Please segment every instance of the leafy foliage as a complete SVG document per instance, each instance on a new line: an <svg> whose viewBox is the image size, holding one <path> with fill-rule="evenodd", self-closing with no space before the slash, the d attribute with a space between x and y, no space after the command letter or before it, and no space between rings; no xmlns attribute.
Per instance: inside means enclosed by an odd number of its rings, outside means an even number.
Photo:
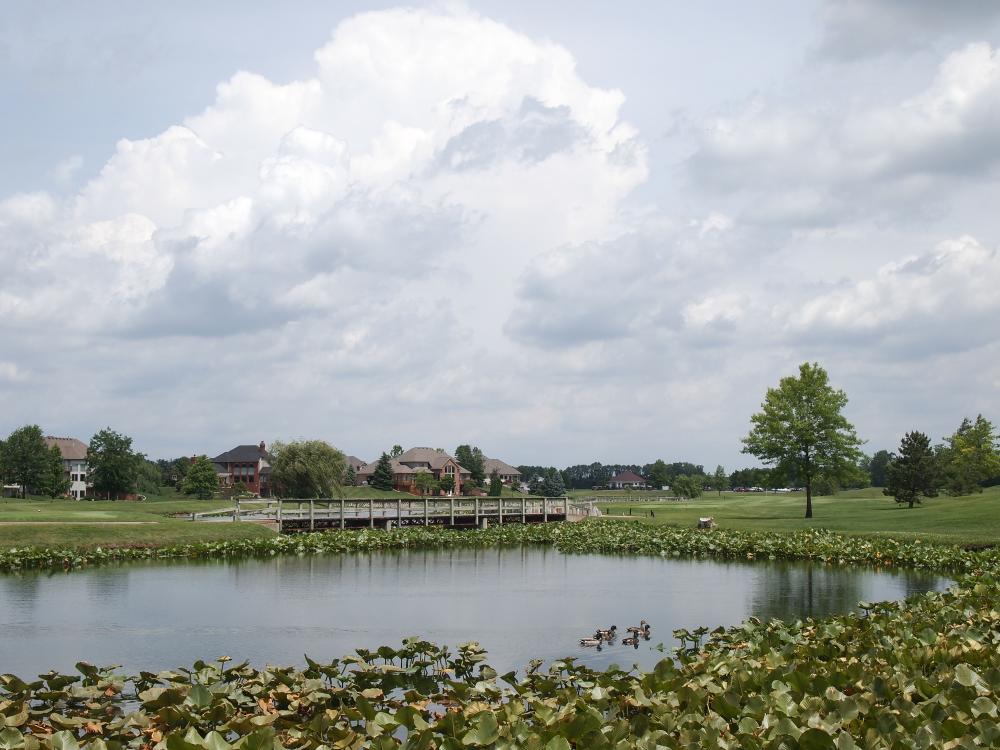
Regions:
<svg viewBox="0 0 1000 750"><path fill-rule="evenodd" d="M561 473L556 469L551 467L544 470L543 474L534 478L529 485L529 491L534 495L549 497L558 497L564 495L566 491Z"/></svg>
<svg viewBox="0 0 1000 750"><path fill-rule="evenodd" d="M342 482L344 486L357 486L358 482L356 470L352 464L348 464L345 470Z"/></svg>
<svg viewBox="0 0 1000 750"><path fill-rule="evenodd" d="M812 483L818 476L833 481L855 472L860 455L860 442L853 427L841 413L847 402L847 394L831 387L825 370L817 364L803 363L799 369L799 376L782 378L777 388L768 389L761 412L753 415L751 432L744 438L743 452L754 455L765 463L773 465L782 473L793 471L801 477L806 489L806 518L812 518Z"/></svg>
<svg viewBox="0 0 1000 750"><path fill-rule="evenodd" d="M982 491L982 486L985 481L1000 474L1000 452L997 447L999 438L995 435L992 423L979 414L974 422L966 417L954 434L946 439L947 446L941 454L944 461L948 494L959 496Z"/></svg>
<svg viewBox="0 0 1000 750"><path fill-rule="evenodd" d="M886 495L894 497L896 503L906 503L911 508L921 500L921 496L932 497L936 496L940 481L939 462L928 436L918 431L913 431L906 434L903 438L897 455L892 457L887 470L887 486L883 491Z"/></svg>
<svg viewBox="0 0 1000 750"><path fill-rule="evenodd" d="M87 457L89 469L89 477L93 484L95 494L116 497L130 493L136 490L140 462L144 460L143 456L132 449L132 438L119 433L107 427L94 435L89 443Z"/></svg>
<svg viewBox="0 0 1000 750"><path fill-rule="evenodd" d="M461 644L454 652L417 638L323 663L305 657L305 668L279 667L256 668L224 658L182 669L129 676L81 662L76 675L45 674L32 681L0 675L0 746L8 750L154 750L252 750L360 748L526 748L537 750L657 748L919 748L996 746L1000 741L1000 613L996 609L1000 553L880 538L844 537L817 530L786 535L650 527L624 522L590 522L575 524L513 525L472 532L419 529L330 533L257 540L256 554L325 552L405 547L548 543L568 552L811 559L829 563L857 563L935 569L955 574L959 585L945 593L914 596L905 602L861 603L864 612L792 622L749 620L739 627L674 631L679 645L651 671L591 670L570 659L531 663L523 674L496 675L478 643ZM213 551L218 555L240 554L231 542Z"/></svg>
<svg viewBox="0 0 1000 750"><path fill-rule="evenodd" d="M486 479L485 470L485 457L482 451L477 447L464 444L458 446L455 450L455 457L459 464L470 472L471 476L471 481L478 487L483 487Z"/></svg>
<svg viewBox="0 0 1000 750"><path fill-rule="evenodd" d="M341 481L345 468L345 457L341 452L322 440L299 440L286 443L277 442L271 448L271 484L275 493L282 497L295 498L332 498L340 493Z"/></svg>
<svg viewBox="0 0 1000 750"><path fill-rule="evenodd" d="M214 465L205 455L197 457L186 472L181 488L185 494L193 495L203 500L211 498L219 489L218 476Z"/></svg>
<svg viewBox="0 0 1000 750"><path fill-rule="evenodd" d="M3 443L1 473L5 479L21 486L22 497L26 496L27 490L39 487L42 483L50 463L50 454L45 442L41 428L37 425L27 425L14 430Z"/></svg>
<svg viewBox="0 0 1000 750"><path fill-rule="evenodd" d="M697 475L690 476L680 475L674 479L671 488L672 493L678 497L694 499L701 496L703 492L702 478Z"/></svg>
<svg viewBox="0 0 1000 750"><path fill-rule="evenodd" d="M429 492L434 492L440 488L440 484L433 474L427 471L416 473L414 480L414 484L422 497Z"/></svg>
<svg viewBox="0 0 1000 750"><path fill-rule="evenodd" d="M490 475L488 495L492 497L500 497L502 494L502 481L498 471L495 469Z"/></svg>

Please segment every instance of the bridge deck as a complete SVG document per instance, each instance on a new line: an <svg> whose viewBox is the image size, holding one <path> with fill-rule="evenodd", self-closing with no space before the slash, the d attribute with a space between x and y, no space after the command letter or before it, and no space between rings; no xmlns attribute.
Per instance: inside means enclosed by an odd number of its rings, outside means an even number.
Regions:
<svg viewBox="0 0 1000 750"><path fill-rule="evenodd" d="M405 526L441 526L457 528L469 528L508 523L542 523L552 521L579 520L590 514L590 504L572 502L567 498L507 498L481 497L439 498L370 498L295 500L248 500L236 501L233 508L191 514L191 521L240 521L266 523L281 532L296 532L336 528L389 528Z"/></svg>

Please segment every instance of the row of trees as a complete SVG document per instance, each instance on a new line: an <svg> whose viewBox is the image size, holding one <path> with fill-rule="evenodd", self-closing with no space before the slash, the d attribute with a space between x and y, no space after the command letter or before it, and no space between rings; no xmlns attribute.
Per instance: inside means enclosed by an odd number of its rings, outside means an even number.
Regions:
<svg viewBox="0 0 1000 750"><path fill-rule="evenodd" d="M133 448L132 439L107 427L95 434L89 442L86 459L88 467L87 479L92 495L105 498L119 497L139 491L154 491L158 486L159 471L156 466ZM69 488L61 453L57 446L46 446L43 430L37 425L26 425L16 429L5 439L0 441L0 477L4 482L20 485L22 497L32 494L46 495L54 498L65 494Z"/></svg>
<svg viewBox="0 0 1000 750"><path fill-rule="evenodd" d="M891 496L899 503L905 503L911 508L924 497L935 497L941 490L956 496L981 492L985 484L993 482L1000 476L1000 439L992 422L979 415L974 421L966 417L955 432L941 444L932 447L930 438L924 432L912 431L905 434L896 453L889 455L886 470L886 484L884 494Z"/></svg>

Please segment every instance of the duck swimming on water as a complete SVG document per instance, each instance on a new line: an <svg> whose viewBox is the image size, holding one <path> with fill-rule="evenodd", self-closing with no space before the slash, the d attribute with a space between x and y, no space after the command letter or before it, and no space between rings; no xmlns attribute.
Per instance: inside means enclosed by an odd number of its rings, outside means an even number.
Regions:
<svg viewBox="0 0 1000 750"><path fill-rule="evenodd" d="M617 626L612 624L608 629L598 629L595 634L595 636L603 639L609 641L613 640L616 636Z"/></svg>
<svg viewBox="0 0 1000 750"><path fill-rule="evenodd" d="M638 636L633 636L622 639L622 645L629 646L633 646L636 650L638 647Z"/></svg>

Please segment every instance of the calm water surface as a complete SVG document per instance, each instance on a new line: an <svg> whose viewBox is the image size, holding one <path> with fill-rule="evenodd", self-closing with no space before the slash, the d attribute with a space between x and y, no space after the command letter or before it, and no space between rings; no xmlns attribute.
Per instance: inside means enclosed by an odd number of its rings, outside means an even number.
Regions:
<svg viewBox="0 0 1000 750"><path fill-rule="evenodd" d="M52 669L67 671L80 659L103 665L120 664L128 671L166 669L225 654L259 664L301 664L303 653L319 661L341 656L355 649L397 644L412 634L449 646L476 639L490 651L490 663L502 671L523 668L531 658L579 657L591 665L651 666L664 656L650 647L661 641L673 647L672 629L736 624L749 616L793 618L849 611L861 600L897 599L947 586L948 580L934 575L768 562L749 563L590 555L564 555L549 548L420 551L221 562L135 564L66 573L0 576L0 672L29 676ZM636 650L616 644L599 652L576 645L598 627L634 625L644 618L653 625L653 638Z"/></svg>

